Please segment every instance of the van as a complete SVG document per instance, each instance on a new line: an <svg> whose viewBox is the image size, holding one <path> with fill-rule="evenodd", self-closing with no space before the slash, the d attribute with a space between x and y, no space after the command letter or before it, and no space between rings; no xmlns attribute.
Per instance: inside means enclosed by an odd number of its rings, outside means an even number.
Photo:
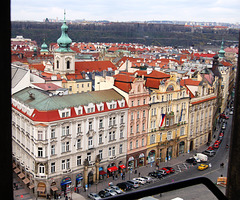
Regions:
<svg viewBox="0 0 240 200"><path fill-rule="evenodd" d="M197 161L198 162L207 162L208 160L208 156L201 153L196 153L194 157Z"/></svg>
<svg viewBox="0 0 240 200"><path fill-rule="evenodd" d="M214 150L206 150L202 152L204 154L210 157L214 156L216 153Z"/></svg>

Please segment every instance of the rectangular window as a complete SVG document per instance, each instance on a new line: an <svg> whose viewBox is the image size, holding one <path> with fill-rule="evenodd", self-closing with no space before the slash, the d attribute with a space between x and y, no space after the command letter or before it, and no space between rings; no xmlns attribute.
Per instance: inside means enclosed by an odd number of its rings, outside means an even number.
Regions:
<svg viewBox="0 0 240 200"><path fill-rule="evenodd" d="M66 166L65 160L62 160L62 170L65 170Z"/></svg>
<svg viewBox="0 0 240 200"><path fill-rule="evenodd" d="M87 160L90 161L91 161L91 152L87 153Z"/></svg>
<svg viewBox="0 0 240 200"><path fill-rule="evenodd" d="M145 131L145 123L142 123L142 131Z"/></svg>
<svg viewBox="0 0 240 200"><path fill-rule="evenodd" d="M66 142L66 152L69 152L70 150L69 142Z"/></svg>
<svg viewBox="0 0 240 200"><path fill-rule="evenodd" d="M38 140L43 140L43 131L38 131Z"/></svg>
<svg viewBox="0 0 240 200"><path fill-rule="evenodd" d="M55 138L55 129L51 129L51 138Z"/></svg>
<svg viewBox="0 0 240 200"><path fill-rule="evenodd" d="M121 128L120 133L120 138L123 138L123 130Z"/></svg>
<svg viewBox="0 0 240 200"><path fill-rule="evenodd" d="M112 126L112 117L110 117L109 120L109 126Z"/></svg>
<svg viewBox="0 0 240 200"><path fill-rule="evenodd" d="M100 119L99 122L99 128L103 128L103 119Z"/></svg>
<svg viewBox="0 0 240 200"><path fill-rule="evenodd" d="M99 134L99 144L102 144L103 142L102 138L102 134Z"/></svg>
<svg viewBox="0 0 240 200"><path fill-rule="evenodd" d="M65 151L65 142L63 142L62 145L62 153L66 152Z"/></svg>
<svg viewBox="0 0 240 200"><path fill-rule="evenodd" d="M80 149L81 147L81 139L78 139L77 142L77 149Z"/></svg>
<svg viewBox="0 0 240 200"><path fill-rule="evenodd" d="M102 159L103 157L103 150L99 150L99 158Z"/></svg>
<svg viewBox="0 0 240 200"><path fill-rule="evenodd" d="M139 130L139 124L137 124L137 128L135 129L137 129L136 131L138 134Z"/></svg>
<svg viewBox="0 0 240 200"><path fill-rule="evenodd" d="M55 145L51 145L51 155L55 155Z"/></svg>
<svg viewBox="0 0 240 200"><path fill-rule="evenodd" d="M112 152L111 146L110 148L109 146L108 156L110 157Z"/></svg>
<svg viewBox="0 0 240 200"><path fill-rule="evenodd" d="M70 159L67 159L66 162L66 169L70 169Z"/></svg>
<svg viewBox="0 0 240 200"><path fill-rule="evenodd" d="M144 138L142 138L142 147L144 147Z"/></svg>
<svg viewBox="0 0 240 200"><path fill-rule="evenodd" d="M119 154L122 154L123 152L123 145L121 143L119 146Z"/></svg>
<svg viewBox="0 0 240 200"><path fill-rule="evenodd" d="M138 140L136 140L136 148L138 148Z"/></svg>
<svg viewBox="0 0 240 200"><path fill-rule="evenodd" d="M38 147L38 157L43 157L43 148L42 147Z"/></svg>
<svg viewBox="0 0 240 200"><path fill-rule="evenodd" d="M145 110L143 110L143 118L145 118Z"/></svg>
<svg viewBox="0 0 240 200"><path fill-rule="evenodd" d="M69 135L69 126L66 126L66 135Z"/></svg>
<svg viewBox="0 0 240 200"><path fill-rule="evenodd" d="M78 124L77 127L77 133L81 133L81 124Z"/></svg>
<svg viewBox="0 0 240 200"><path fill-rule="evenodd" d="M171 140L172 138L172 133L173 132L169 131L167 133L167 140Z"/></svg>
<svg viewBox="0 0 240 200"><path fill-rule="evenodd" d="M121 115L120 122L122 125L124 122L124 115Z"/></svg>
<svg viewBox="0 0 240 200"><path fill-rule="evenodd" d="M130 150L132 150L133 149L132 142L131 140L130 145Z"/></svg>
<svg viewBox="0 0 240 200"><path fill-rule="evenodd" d="M112 139L112 132L109 132L109 141L113 140Z"/></svg>
<svg viewBox="0 0 240 200"><path fill-rule="evenodd" d="M89 131L92 130L92 121L89 121Z"/></svg>
<svg viewBox="0 0 240 200"><path fill-rule="evenodd" d="M81 156L77 156L77 166L80 166L81 164Z"/></svg>
<svg viewBox="0 0 240 200"><path fill-rule="evenodd" d="M51 173L55 173L55 162L53 163L51 163Z"/></svg>
<svg viewBox="0 0 240 200"><path fill-rule="evenodd" d="M93 148L93 137L89 137L88 140L88 148Z"/></svg>
<svg viewBox="0 0 240 200"><path fill-rule="evenodd" d="M115 147L112 147L112 156L115 156Z"/></svg>
<svg viewBox="0 0 240 200"><path fill-rule="evenodd" d="M62 127L62 136L65 136L66 134L66 127Z"/></svg>

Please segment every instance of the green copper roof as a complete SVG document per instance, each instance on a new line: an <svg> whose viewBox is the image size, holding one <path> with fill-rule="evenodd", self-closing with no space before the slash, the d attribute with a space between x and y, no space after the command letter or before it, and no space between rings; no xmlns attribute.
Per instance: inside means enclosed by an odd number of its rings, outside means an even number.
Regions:
<svg viewBox="0 0 240 200"><path fill-rule="evenodd" d="M65 20L65 11L64 14L64 21L62 27L61 25L61 29L62 33L60 37L57 41L57 42L59 46L59 48L55 51L58 52L74 52L74 51L70 49L70 44L71 46L72 41L69 37L67 31L68 33L68 27Z"/></svg>
<svg viewBox="0 0 240 200"><path fill-rule="evenodd" d="M48 52L48 47L46 43L45 44L45 40L44 42L41 46L41 48L40 52Z"/></svg>
<svg viewBox="0 0 240 200"><path fill-rule="evenodd" d="M224 45L224 41L222 40L220 52L219 50L218 54L219 52L219 57L222 58L224 57L225 53L223 45Z"/></svg>
<svg viewBox="0 0 240 200"><path fill-rule="evenodd" d="M81 105L87 105L90 103L92 103L109 102L113 100L121 100L125 97L122 96L114 90L113 89L98 91L88 92L76 94L66 95L61 96L57 95L49 96L48 93L44 92L44 91L33 88L26 88L16 93L12 96L12 98L17 100L22 103L32 108L43 111L62 109L72 107L77 107ZM29 97L31 93L34 98Z"/></svg>

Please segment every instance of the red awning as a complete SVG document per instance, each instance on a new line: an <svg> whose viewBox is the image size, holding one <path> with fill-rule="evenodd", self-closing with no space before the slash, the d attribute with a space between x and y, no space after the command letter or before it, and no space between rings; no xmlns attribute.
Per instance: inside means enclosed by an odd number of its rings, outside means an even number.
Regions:
<svg viewBox="0 0 240 200"><path fill-rule="evenodd" d="M111 172L117 171L119 169L115 166L108 168L108 171Z"/></svg>
<svg viewBox="0 0 240 200"><path fill-rule="evenodd" d="M103 175L108 174L106 172L102 170L103 171L99 171L99 175Z"/></svg>
<svg viewBox="0 0 240 200"><path fill-rule="evenodd" d="M125 169L127 167L125 165L121 165L119 166L121 169Z"/></svg>

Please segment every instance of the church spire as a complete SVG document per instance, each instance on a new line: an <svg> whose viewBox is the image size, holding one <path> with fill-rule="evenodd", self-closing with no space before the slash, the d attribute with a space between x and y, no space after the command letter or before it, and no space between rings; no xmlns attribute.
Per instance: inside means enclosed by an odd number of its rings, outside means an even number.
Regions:
<svg viewBox="0 0 240 200"><path fill-rule="evenodd" d="M72 42L72 41L69 37L67 31L68 33L68 27L66 23L66 15L65 17L66 13L64 9L64 21L61 27L61 29L62 33L60 37L57 41L58 45L59 45L59 48L55 51L62 52L73 52L70 48L70 46Z"/></svg>
<svg viewBox="0 0 240 200"><path fill-rule="evenodd" d="M225 56L224 45L223 47L224 43L224 41L222 38L221 48L219 52L218 51L219 57L219 58L223 58Z"/></svg>

